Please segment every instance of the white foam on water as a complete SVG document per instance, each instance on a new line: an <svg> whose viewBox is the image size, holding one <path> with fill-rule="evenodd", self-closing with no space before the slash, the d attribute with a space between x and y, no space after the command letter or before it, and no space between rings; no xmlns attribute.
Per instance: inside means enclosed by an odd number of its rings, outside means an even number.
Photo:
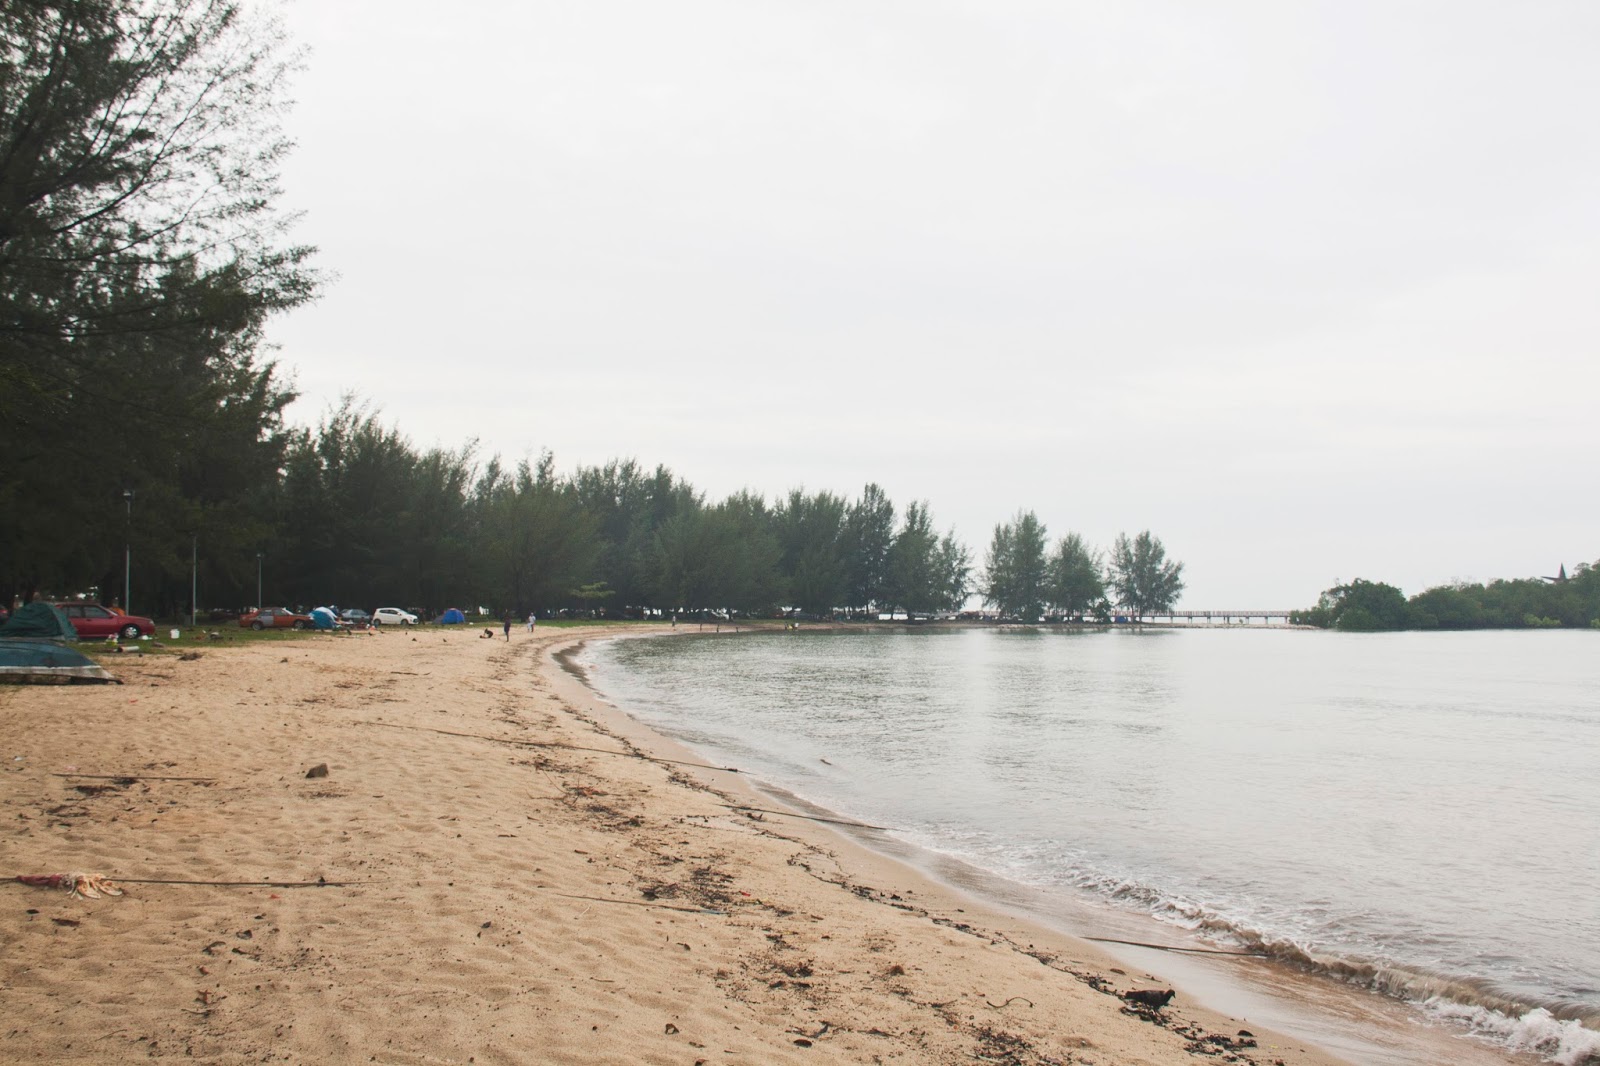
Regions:
<svg viewBox="0 0 1600 1066"><path fill-rule="evenodd" d="M1557 1019L1547 1008L1537 1008L1516 1017L1481 1006L1468 1006L1449 1000L1436 998L1426 1002L1423 1006L1430 1016L1464 1026L1474 1035L1496 1041L1516 1051L1533 1053L1558 1066L1589 1066L1600 1061L1600 1032L1587 1028L1578 1021Z"/></svg>
<svg viewBox="0 0 1600 1066"><path fill-rule="evenodd" d="M1532 1054L1558 1066L1600 1066L1600 1033L1575 1019L1560 1019L1545 1007L1506 1006L1508 999L1473 981L1397 966L1389 962L1358 959L1310 946L1284 930L1272 930L1228 916L1208 905L1166 892L1139 879L1069 866L1066 876L1055 879L1055 884L1075 887L1108 902L1194 934L1203 941L1256 951L1300 969L1416 1005L1447 1029L1520 1054ZM916 846L1037 887L1048 887L1052 879L1037 878L1038 869L1016 851L1006 854L1010 862L998 862L981 847L971 847L984 834L972 834L963 841L921 829Z"/></svg>

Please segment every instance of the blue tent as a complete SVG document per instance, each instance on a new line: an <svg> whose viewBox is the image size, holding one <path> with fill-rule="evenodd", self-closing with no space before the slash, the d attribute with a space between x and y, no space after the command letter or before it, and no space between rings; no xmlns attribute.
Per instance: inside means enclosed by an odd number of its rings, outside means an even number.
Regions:
<svg viewBox="0 0 1600 1066"><path fill-rule="evenodd" d="M464 624L466 620L464 614L458 609L454 608L450 608L443 613L438 620L439 624L447 625Z"/></svg>
<svg viewBox="0 0 1600 1066"><path fill-rule="evenodd" d="M339 628L336 617L331 609L326 607L317 607L312 611L310 616L316 628L320 630L333 630Z"/></svg>

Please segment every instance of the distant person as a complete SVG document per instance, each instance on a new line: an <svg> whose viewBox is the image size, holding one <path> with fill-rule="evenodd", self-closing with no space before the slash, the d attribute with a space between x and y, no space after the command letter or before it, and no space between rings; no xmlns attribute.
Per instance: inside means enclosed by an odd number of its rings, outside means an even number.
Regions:
<svg viewBox="0 0 1600 1066"><path fill-rule="evenodd" d="M537 617L536 612L530 612L527 619L527 627L529 632L532 633L535 631Z"/></svg>
<svg viewBox="0 0 1600 1066"><path fill-rule="evenodd" d="M505 640L509 642L512 623L512 616L508 615L504 617L503 627Z"/></svg>

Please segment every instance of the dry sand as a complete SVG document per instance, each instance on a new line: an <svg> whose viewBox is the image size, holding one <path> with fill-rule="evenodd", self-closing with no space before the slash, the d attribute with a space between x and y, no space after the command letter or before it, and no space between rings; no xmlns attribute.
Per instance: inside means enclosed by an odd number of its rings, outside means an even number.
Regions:
<svg viewBox="0 0 1600 1066"><path fill-rule="evenodd" d="M1089 945L983 908L802 818L733 809L772 805L733 774L629 756L694 757L618 718L554 660L553 651L608 631L546 630L502 640L430 629L205 647L198 658L124 656L109 664L125 686L0 687L0 1062L98 1062L149 1060L429 1063L858 1063L1333 1064L1332 1056L1194 1007L1183 992L1162 1012L1130 1009L1115 993L1166 986L1158 975L1127 971ZM72 870L105 874L125 885L125 896L88 901L10 879ZM335 882L324 887L164 882Z"/></svg>

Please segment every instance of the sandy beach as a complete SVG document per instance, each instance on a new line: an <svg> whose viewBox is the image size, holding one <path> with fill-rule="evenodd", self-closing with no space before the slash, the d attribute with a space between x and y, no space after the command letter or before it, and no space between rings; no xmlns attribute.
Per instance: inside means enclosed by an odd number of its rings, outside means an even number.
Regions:
<svg viewBox="0 0 1600 1066"><path fill-rule="evenodd" d="M782 812L733 772L691 765L696 757L604 706L556 656L562 649L618 630L515 630L509 643L468 628L197 646L198 657L124 655L109 664L123 686L0 687L0 944L0 1061L76 1062L150 1060L430 1063L991 1063L1172 1064L1211 1061L1312 1066L1340 1061L1305 1044L1196 1007L1183 990L1160 1012L1128 1004L1118 993L1170 987L1160 974L1129 970L1092 946L982 906L838 835L825 824ZM71 871L104 875L124 887L123 896L84 900L14 878Z"/></svg>

